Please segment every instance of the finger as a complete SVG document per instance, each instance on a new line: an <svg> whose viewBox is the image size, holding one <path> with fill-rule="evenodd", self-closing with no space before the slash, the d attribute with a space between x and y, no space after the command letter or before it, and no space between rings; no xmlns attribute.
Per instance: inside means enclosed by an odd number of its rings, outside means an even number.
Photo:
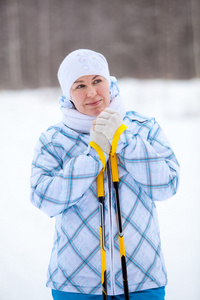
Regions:
<svg viewBox="0 0 200 300"><path fill-rule="evenodd" d="M94 130L97 132L99 132L103 133L105 129L105 126L101 124L99 125L100 124L96 125L95 126Z"/></svg>
<svg viewBox="0 0 200 300"><path fill-rule="evenodd" d="M102 111L99 115L97 119L100 118L109 119L111 116L112 115L108 112L104 110L105 111Z"/></svg>
<svg viewBox="0 0 200 300"><path fill-rule="evenodd" d="M108 114L113 114L118 113L116 111L112 109L107 107L104 111L105 112L110 113Z"/></svg>
<svg viewBox="0 0 200 300"><path fill-rule="evenodd" d="M121 118L121 114L118 112L109 108L106 108L105 111L106 112L110 114L110 116L119 116L117 117Z"/></svg>
<svg viewBox="0 0 200 300"><path fill-rule="evenodd" d="M100 118L100 117L96 119L95 125L98 125L96 124L101 125L106 125L108 123L108 119Z"/></svg>

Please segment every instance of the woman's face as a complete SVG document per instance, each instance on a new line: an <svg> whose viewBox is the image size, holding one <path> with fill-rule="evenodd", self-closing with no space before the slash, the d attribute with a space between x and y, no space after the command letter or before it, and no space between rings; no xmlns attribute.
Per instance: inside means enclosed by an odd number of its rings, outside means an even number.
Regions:
<svg viewBox="0 0 200 300"><path fill-rule="evenodd" d="M86 75L77 79L73 84L70 91L71 99L77 110L82 113L86 115L92 116L96 116L107 107L109 106L110 102L109 84L107 80L102 76L98 75Z"/></svg>

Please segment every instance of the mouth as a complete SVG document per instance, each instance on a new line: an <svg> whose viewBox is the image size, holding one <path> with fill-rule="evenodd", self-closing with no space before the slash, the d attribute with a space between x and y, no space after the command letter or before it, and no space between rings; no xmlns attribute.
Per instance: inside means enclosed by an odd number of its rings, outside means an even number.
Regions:
<svg viewBox="0 0 200 300"><path fill-rule="evenodd" d="M101 98L100 100L96 100L92 102L86 104L86 105L91 106L93 106L91 107L99 105L102 100Z"/></svg>

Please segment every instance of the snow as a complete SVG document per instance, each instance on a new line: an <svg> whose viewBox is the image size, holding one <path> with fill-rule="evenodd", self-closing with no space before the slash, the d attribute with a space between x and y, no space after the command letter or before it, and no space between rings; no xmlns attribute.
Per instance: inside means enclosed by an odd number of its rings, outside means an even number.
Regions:
<svg viewBox="0 0 200 300"><path fill-rule="evenodd" d="M0 231L0 280L1 292L0 299L5 300L19 299L24 300L46 300L51 299L51 294L49 289L45 287L46 273L49 261L54 231L54 219L50 219L31 204L29 200L29 184L30 170L34 147L41 132L46 130L48 126L60 121L61 116L57 99L60 94L60 88L44 88L35 90L9 91L0 91L0 104L1 172ZM171 143L181 166L181 180L178 194L167 201L156 203L158 211L163 248L168 274L169 281L166 291L166 300L199 300L200 264L199 254L200 246L200 236L198 232L200 223L199 215L200 211L199 195L198 191L200 159L199 153L200 123L200 80L178 81L168 81L160 80L144 81L126 78L119 81L120 88L127 108L135 110L146 115L155 116Z"/></svg>

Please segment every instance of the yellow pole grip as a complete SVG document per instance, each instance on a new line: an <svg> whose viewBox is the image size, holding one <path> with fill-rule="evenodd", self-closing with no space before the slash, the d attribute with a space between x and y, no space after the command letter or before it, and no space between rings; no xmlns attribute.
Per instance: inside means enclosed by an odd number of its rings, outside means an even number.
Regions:
<svg viewBox="0 0 200 300"><path fill-rule="evenodd" d="M103 169L102 169L97 177L97 193L98 197L104 197L104 176Z"/></svg>
<svg viewBox="0 0 200 300"><path fill-rule="evenodd" d="M112 154L111 152L110 157L111 167L112 177L112 181L114 182L118 182L119 180L118 172L117 157L116 153Z"/></svg>
<svg viewBox="0 0 200 300"><path fill-rule="evenodd" d="M103 243L102 239L103 239L102 227L100 225L100 238L101 244L100 242L101 246L101 256L102 272L102 285L105 281L106 261L106 252L104 248L103 250Z"/></svg>
<svg viewBox="0 0 200 300"><path fill-rule="evenodd" d="M119 243L120 253L121 257L124 256L125 256L125 247L124 240L124 236L118 236L119 238Z"/></svg>

